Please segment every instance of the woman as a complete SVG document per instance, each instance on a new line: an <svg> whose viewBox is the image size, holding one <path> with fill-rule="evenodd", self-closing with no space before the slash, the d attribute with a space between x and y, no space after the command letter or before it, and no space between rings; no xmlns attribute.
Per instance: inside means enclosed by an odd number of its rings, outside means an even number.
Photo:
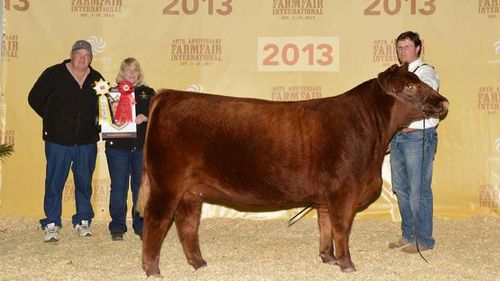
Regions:
<svg viewBox="0 0 500 281"><path fill-rule="evenodd" d="M126 220L128 187L130 177L133 202L132 210L133 228L135 233L142 239L143 220L135 210L136 201L138 196L140 186L143 161L143 149L148 117L150 100L155 93L153 89L144 84L144 75L139 63L135 58L126 58L121 64L119 73L116 78L117 85L125 79L134 85L136 118L137 130L136 138L110 138L106 140L106 154L111 183L110 201L109 208L111 219L109 225L112 241L118 241L123 240L123 234L127 231Z"/></svg>

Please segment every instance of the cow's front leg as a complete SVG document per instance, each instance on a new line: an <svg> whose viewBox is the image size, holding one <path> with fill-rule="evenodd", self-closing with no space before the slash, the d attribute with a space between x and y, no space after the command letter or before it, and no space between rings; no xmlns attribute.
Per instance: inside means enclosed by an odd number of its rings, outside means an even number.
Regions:
<svg viewBox="0 0 500 281"><path fill-rule="evenodd" d="M354 264L352 262L349 249L349 237L355 213L354 205L351 199L344 196L333 196L329 205L330 216L335 244L335 255L343 272L351 272L356 271Z"/></svg>
<svg viewBox="0 0 500 281"><path fill-rule="evenodd" d="M334 255L333 242L333 237L332 230L328 208L324 205L318 205L317 208L318 217L318 221L320 236L320 240L319 255L324 263L332 264L335 265L339 265L338 261Z"/></svg>
<svg viewBox="0 0 500 281"><path fill-rule="evenodd" d="M189 264L190 264L196 269L207 265L206 261L203 258L200 250L198 233L200 221L202 205L202 201L200 197L188 191L184 195L179 204L175 216L175 222L179 237L186 257Z"/></svg>

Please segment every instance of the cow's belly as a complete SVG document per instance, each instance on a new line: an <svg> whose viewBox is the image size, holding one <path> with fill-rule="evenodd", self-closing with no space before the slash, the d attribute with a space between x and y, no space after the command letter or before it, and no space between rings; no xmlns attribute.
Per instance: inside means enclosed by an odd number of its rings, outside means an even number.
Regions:
<svg viewBox="0 0 500 281"><path fill-rule="evenodd" d="M306 205L315 202L322 201L319 197L313 193L304 191L299 193L297 190L289 190L290 192L283 188L251 189L246 187L236 186L227 187L203 184L200 184L195 186L188 191L200 197L205 201L221 203L228 205L251 206L259 206L274 207L300 205Z"/></svg>

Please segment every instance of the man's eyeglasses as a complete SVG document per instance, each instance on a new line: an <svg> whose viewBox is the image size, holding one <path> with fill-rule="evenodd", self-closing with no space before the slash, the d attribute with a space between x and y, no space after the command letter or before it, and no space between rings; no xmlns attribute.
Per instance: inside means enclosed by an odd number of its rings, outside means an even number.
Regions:
<svg viewBox="0 0 500 281"><path fill-rule="evenodd" d="M405 50L406 51L410 50L416 46L412 45L406 45L404 46L399 46L396 48L398 52L399 51Z"/></svg>

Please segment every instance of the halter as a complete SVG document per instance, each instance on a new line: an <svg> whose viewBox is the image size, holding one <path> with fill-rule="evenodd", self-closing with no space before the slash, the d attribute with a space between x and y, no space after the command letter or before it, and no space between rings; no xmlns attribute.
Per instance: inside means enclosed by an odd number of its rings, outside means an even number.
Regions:
<svg viewBox="0 0 500 281"><path fill-rule="evenodd" d="M406 100L396 94L395 92L389 91L383 87L378 77L377 76L377 81L380 87L389 95L393 97L398 100L404 104L416 109L423 111L423 109L424 105L430 94L430 93L427 94L421 102L417 103L416 104Z"/></svg>

